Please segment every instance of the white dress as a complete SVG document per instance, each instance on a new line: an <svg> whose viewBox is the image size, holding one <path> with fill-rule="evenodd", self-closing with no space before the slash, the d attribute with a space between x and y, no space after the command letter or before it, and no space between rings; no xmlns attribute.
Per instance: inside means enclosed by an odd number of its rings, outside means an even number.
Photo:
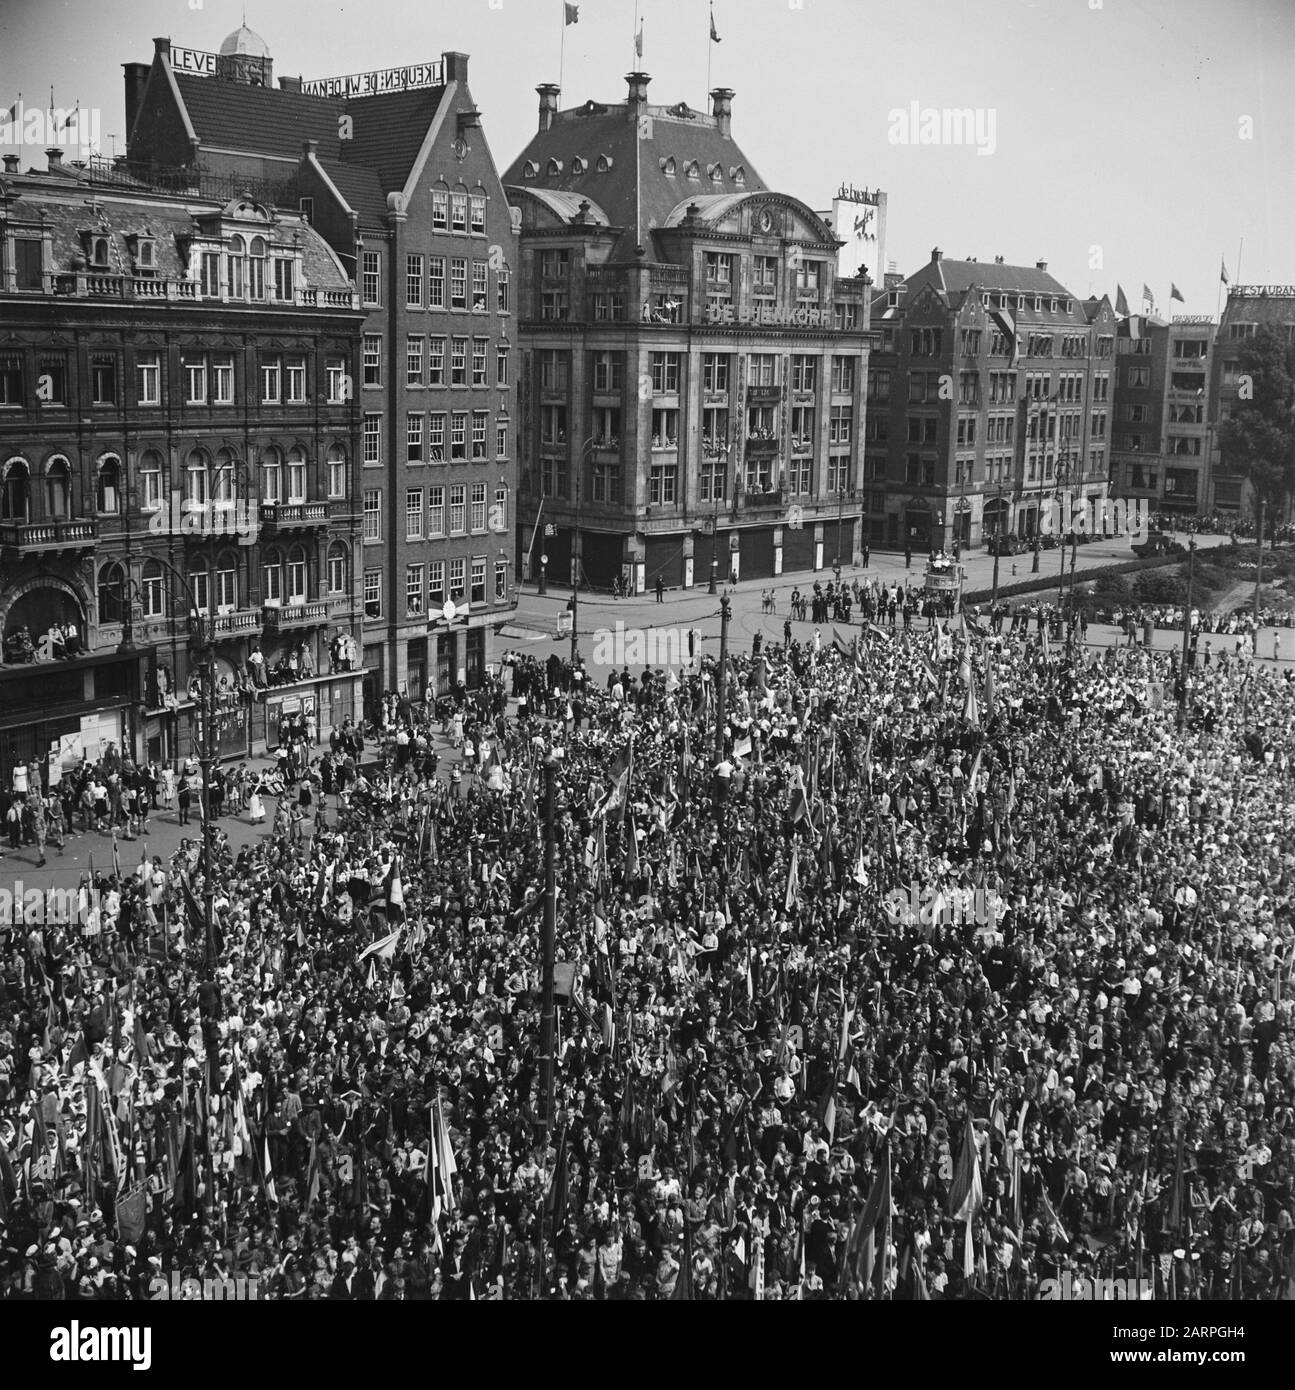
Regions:
<svg viewBox="0 0 1295 1390"><path fill-rule="evenodd" d="M250 824L258 824L264 822L266 818L266 813L263 802L258 789L254 789L249 795L248 804L248 819Z"/></svg>

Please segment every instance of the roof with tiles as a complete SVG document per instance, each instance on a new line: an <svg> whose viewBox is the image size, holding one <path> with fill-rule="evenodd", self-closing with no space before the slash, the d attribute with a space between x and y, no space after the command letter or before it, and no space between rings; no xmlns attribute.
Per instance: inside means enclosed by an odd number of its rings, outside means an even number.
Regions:
<svg viewBox="0 0 1295 1390"><path fill-rule="evenodd" d="M578 107L556 112L549 128L539 131L505 172L503 183L529 190L579 194L604 211L611 224L627 228L615 257L632 257L637 246L648 248L653 231L665 228L678 205L703 195L741 194L766 190L758 173L717 117L693 110L684 103L667 107L632 101L611 105L590 101ZM650 78L634 73L640 81L643 92ZM640 139L641 119L649 121Z"/></svg>
<svg viewBox="0 0 1295 1390"><path fill-rule="evenodd" d="M1083 302L1043 268L1016 266L994 261L954 260L933 255L932 259L903 281L906 290L905 303L911 305L919 293L928 286L943 294L951 307L960 307L969 291L1012 294L1026 297L1026 305L1019 311L1029 316L1034 313L1033 300L1036 296L1043 298L1043 312L1049 322L1071 323L1078 327L1086 327L1089 321ZM1050 305L1054 298L1059 301L1057 313L1051 312ZM1018 312L1014 302L1010 307L1013 312ZM1069 312L1064 309L1067 302L1071 305Z"/></svg>

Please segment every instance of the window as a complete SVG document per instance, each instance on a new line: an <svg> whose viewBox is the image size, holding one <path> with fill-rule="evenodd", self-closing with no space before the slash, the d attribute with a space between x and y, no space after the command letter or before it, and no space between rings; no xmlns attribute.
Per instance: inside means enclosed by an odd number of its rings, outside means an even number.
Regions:
<svg viewBox="0 0 1295 1390"><path fill-rule="evenodd" d="M777 385L777 358L775 354L751 354L748 360L749 374L748 385L753 386Z"/></svg>
<svg viewBox="0 0 1295 1390"><path fill-rule="evenodd" d="M443 386L445 382L445 339L441 337L428 338L428 359L427 381L429 386ZM420 374L421 368L422 338L416 339L420 356ZM416 340L410 339L411 344Z"/></svg>
<svg viewBox="0 0 1295 1390"><path fill-rule="evenodd" d="M382 383L382 344L381 333L365 333L363 337L362 354L362 382L365 387L380 387Z"/></svg>
<svg viewBox="0 0 1295 1390"><path fill-rule="evenodd" d="M468 198L466 193L455 192L451 196L450 202L451 212L450 231L467 231L467 212Z"/></svg>
<svg viewBox="0 0 1295 1390"><path fill-rule="evenodd" d="M540 354L540 367L541 389L547 393L562 393L566 391L568 382L568 364L566 352L554 350L542 350Z"/></svg>
<svg viewBox="0 0 1295 1390"><path fill-rule="evenodd" d="M792 360L792 390L796 392L811 392L815 389L817 360L814 356L803 355L793 355Z"/></svg>
<svg viewBox="0 0 1295 1390"><path fill-rule="evenodd" d="M117 404L117 365L115 356L111 354L92 354L90 359L91 393L92 404L99 406L108 406Z"/></svg>
<svg viewBox="0 0 1295 1390"><path fill-rule="evenodd" d="M378 413L366 413L363 418L363 463L368 466L381 463L381 426L382 416Z"/></svg>
<svg viewBox="0 0 1295 1390"><path fill-rule="evenodd" d="M855 373L855 364L854 359L844 356L834 355L832 359L832 381L831 388L834 393L852 393L854 389Z"/></svg>
<svg viewBox="0 0 1295 1390"><path fill-rule="evenodd" d="M432 224L433 230L448 230L449 224L449 195L447 190L439 189L432 189Z"/></svg>
<svg viewBox="0 0 1295 1390"><path fill-rule="evenodd" d="M21 356L16 353L0 353L0 407L21 407L23 403L23 377Z"/></svg>
<svg viewBox="0 0 1295 1390"><path fill-rule="evenodd" d="M623 291L619 290L597 292L594 296L594 313L595 321L622 321L625 317L625 303ZM562 301L565 302L565 294Z"/></svg>
<svg viewBox="0 0 1295 1390"><path fill-rule="evenodd" d="M883 369L875 369L869 368L866 386L866 394L869 399L888 400L891 394L891 371Z"/></svg>
<svg viewBox="0 0 1295 1390"><path fill-rule="evenodd" d="M424 494L422 488L406 489L405 516L405 540L416 541L423 539L424 512Z"/></svg>
<svg viewBox="0 0 1295 1390"><path fill-rule="evenodd" d="M161 506L163 486L162 459L158 453L150 450L145 452L140 459L138 473L141 510L155 510Z"/></svg>
<svg viewBox="0 0 1295 1390"><path fill-rule="evenodd" d="M770 296L776 293L778 266L778 259L774 256L755 256L753 267L753 290L757 295Z"/></svg>
<svg viewBox="0 0 1295 1390"><path fill-rule="evenodd" d="M755 494L765 494L773 491L772 462L770 456L766 455L749 456L746 461L743 478L745 492Z"/></svg>
<svg viewBox="0 0 1295 1390"><path fill-rule="evenodd" d="M450 298L451 308L466 308L467 302L467 260L463 258L452 258L450 264Z"/></svg>
<svg viewBox="0 0 1295 1390"><path fill-rule="evenodd" d="M424 358L424 338L420 335L408 335L406 349L406 376L408 385L421 386L423 382Z"/></svg>
<svg viewBox="0 0 1295 1390"><path fill-rule="evenodd" d="M570 251L567 249L546 250L540 253L540 276L545 279L564 279L569 276L570 266Z"/></svg>
<svg viewBox="0 0 1295 1390"><path fill-rule="evenodd" d="M977 418L973 416L958 416L956 431L956 442L958 446L968 446L976 444Z"/></svg>
<svg viewBox="0 0 1295 1390"><path fill-rule="evenodd" d="M363 539L367 542L376 542L382 540L382 492L378 489L366 489L363 494Z"/></svg>
<svg viewBox="0 0 1295 1390"><path fill-rule="evenodd" d="M333 498L345 498L348 494L348 461L345 451L338 445L329 446L327 458L329 496Z"/></svg>
<svg viewBox="0 0 1295 1390"><path fill-rule="evenodd" d="M286 398L289 403L299 404L306 402L306 362L303 356L289 356L285 362ZM219 401L219 375L217 379L218 384L217 395ZM217 361L217 371L219 371L219 361ZM231 365L231 382L232 380L232 363Z"/></svg>
<svg viewBox="0 0 1295 1390"><path fill-rule="evenodd" d="M277 357L262 357L260 366L262 403L277 404L281 402L281 360Z"/></svg>
<svg viewBox="0 0 1295 1390"><path fill-rule="evenodd" d="M330 404L343 403L348 399L348 380L344 359L331 357L326 360L327 399Z"/></svg>
<svg viewBox="0 0 1295 1390"><path fill-rule="evenodd" d="M981 329L962 329L960 335L960 351L964 355L978 356L980 352L981 338Z"/></svg>
<svg viewBox="0 0 1295 1390"><path fill-rule="evenodd" d="M424 260L422 254L408 254L406 258L406 307L419 308L423 306Z"/></svg>
<svg viewBox="0 0 1295 1390"><path fill-rule="evenodd" d="M473 233L484 234L486 227L486 198L484 194L472 194L469 199L470 207L470 229Z"/></svg>
<svg viewBox="0 0 1295 1390"><path fill-rule="evenodd" d="M435 611L443 608L445 601L445 563L442 559L429 562L428 571L428 603L429 611Z"/></svg>
<svg viewBox="0 0 1295 1390"><path fill-rule="evenodd" d="M776 407L757 405L748 408L747 421L747 431L749 438L762 441L771 441L776 439Z"/></svg>
<svg viewBox="0 0 1295 1390"><path fill-rule="evenodd" d="M274 260L274 272L275 300L282 302L291 302L294 297L294 264L291 259L279 257Z"/></svg>
<svg viewBox="0 0 1295 1390"><path fill-rule="evenodd" d="M705 252L705 273L708 291L718 290L728 294L733 282L733 256L725 253Z"/></svg>
<svg viewBox="0 0 1295 1390"><path fill-rule="evenodd" d="M445 441L446 417L444 413L436 412L429 415L428 420L428 456L431 463L440 464L445 462Z"/></svg>
<svg viewBox="0 0 1295 1390"><path fill-rule="evenodd" d="M421 463L425 461L424 448L424 414L415 412L407 414L406 443L407 462L412 463Z"/></svg>
<svg viewBox="0 0 1295 1390"><path fill-rule="evenodd" d="M651 371L654 394L677 394L679 389L679 374L680 356L676 353L655 353L651 354Z"/></svg>
<svg viewBox="0 0 1295 1390"><path fill-rule="evenodd" d="M569 317L569 294L566 289L556 290L544 289L541 293L540 318L545 321L566 321Z"/></svg>
<svg viewBox="0 0 1295 1390"><path fill-rule="evenodd" d="M449 596L451 601L460 602L465 597L465 583L466 561L462 558L449 560Z"/></svg>
<svg viewBox="0 0 1295 1390"><path fill-rule="evenodd" d="M488 267L487 262L475 259L472 263L472 308L474 312L488 312Z"/></svg>
<svg viewBox="0 0 1295 1390"><path fill-rule="evenodd" d="M298 545L290 552L287 567L287 603L291 606L302 606L307 600L307 566L304 549Z"/></svg>
<svg viewBox="0 0 1295 1390"><path fill-rule="evenodd" d="M190 611L205 616L209 613L210 594L209 575L205 562L195 559L190 562L187 575L190 604Z"/></svg>
<svg viewBox="0 0 1295 1390"><path fill-rule="evenodd" d="M1150 366L1135 366L1129 365L1126 369L1126 385L1132 389L1147 388L1150 384Z"/></svg>
<svg viewBox="0 0 1295 1390"><path fill-rule="evenodd" d="M938 439L938 418L931 416L920 416L910 415L907 419L907 443L935 445Z"/></svg>
<svg viewBox="0 0 1295 1390"><path fill-rule="evenodd" d="M185 384L185 395L186 405L207 404L207 367L206 358L201 356L185 356L182 360L182 371Z"/></svg>
<svg viewBox="0 0 1295 1390"><path fill-rule="evenodd" d="M144 563L141 578L142 602L144 617L162 617L164 607L163 574L160 562L156 560L149 560Z"/></svg>
<svg viewBox="0 0 1295 1390"><path fill-rule="evenodd" d="M382 590L380 569L365 569L363 577L363 599L364 615L366 619L377 619L382 617Z"/></svg>
<svg viewBox="0 0 1295 1390"><path fill-rule="evenodd" d="M491 510L490 523L490 529L500 534L506 534L508 527L508 493L506 485L502 484L495 487L493 505Z"/></svg>
<svg viewBox="0 0 1295 1390"><path fill-rule="evenodd" d="M980 400L979 387L979 374L974 372L964 372L959 374L959 400L962 405L978 405Z"/></svg>
<svg viewBox="0 0 1295 1390"><path fill-rule="evenodd" d="M248 281L248 298L255 301L263 301L266 297L266 244L263 238L253 237L250 243L247 263Z"/></svg>
<svg viewBox="0 0 1295 1390"><path fill-rule="evenodd" d="M303 451L295 446L288 454L288 502L292 504L304 503L307 499L307 462Z"/></svg>
<svg viewBox="0 0 1295 1390"><path fill-rule="evenodd" d="M261 493L263 502L270 505L279 504L284 500L282 460L278 450L271 447L264 454L260 465L261 479Z"/></svg>
<svg viewBox="0 0 1295 1390"><path fill-rule="evenodd" d="M299 210L303 219L308 225L313 223L314 213L314 201L313 197L299 197Z"/></svg>
<svg viewBox="0 0 1295 1390"><path fill-rule="evenodd" d="M510 351L507 346L497 346L496 353L496 386L502 388L509 386L509 361Z"/></svg>
<svg viewBox="0 0 1295 1390"><path fill-rule="evenodd" d="M483 604L486 600L486 557L473 557L471 564L471 586L469 594L469 604Z"/></svg>
<svg viewBox="0 0 1295 1390"><path fill-rule="evenodd" d="M623 385L623 359L621 353L611 352L595 352L593 362L594 391L602 393L621 392Z"/></svg>
<svg viewBox="0 0 1295 1390"><path fill-rule="evenodd" d="M703 388L706 393L727 394L729 390L730 372L730 356L726 354L707 353L703 355Z"/></svg>
<svg viewBox="0 0 1295 1390"><path fill-rule="evenodd" d="M673 505L676 500L678 469L677 462L654 460L651 466L649 480L649 501L654 505Z"/></svg>
<svg viewBox="0 0 1295 1390"><path fill-rule="evenodd" d="M596 406L593 411L592 424L592 436L598 448L614 448L619 446L621 430L621 411L619 407Z"/></svg>
<svg viewBox="0 0 1295 1390"><path fill-rule="evenodd" d="M327 583L329 593L335 595L343 594L347 591L348 558L345 545L340 541L334 541L330 547L327 558Z"/></svg>
<svg viewBox="0 0 1295 1390"><path fill-rule="evenodd" d="M679 410L672 409L653 409L652 414L652 449L677 449Z"/></svg>
<svg viewBox="0 0 1295 1390"><path fill-rule="evenodd" d="M70 506L70 472L67 460L61 457L55 457L48 462L45 467L46 499L46 515L52 519L64 519L68 517Z"/></svg>
<svg viewBox="0 0 1295 1390"><path fill-rule="evenodd" d="M497 312L502 313L510 313L510 273L507 266L501 266L497 272L496 278L497 296Z"/></svg>
<svg viewBox="0 0 1295 1390"><path fill-rule="evenodd" d="M427 538L439 537L445 534L445 489L443 485L435 485L428 488L427 499Z"/></svg>
<svg viewBox="0 0 1295 1390"><path fill-rule="evenodd" d="M0 478L4 482L0 492L0 519L27 524L30 517L30 473L27 463L21 459L11 459L0 468Z"/></svg>
<svg viewBox="0 0 1295 1390"><path fill-rule="evenodd" d="M227 256L227 271L228 293L231 298L243 298L245 293L244 260L246 245L242 237L236 235L231 238L229 252Z"/></svg>
<svg viewBox="0 0 1295 1390"><path fill-rule="evenodd" d="M381 267L380 254L376 251L364 250L361 259L361 285L363 304L376 306L381 304Z"/></svg>
<svg viewBox="0 0 1295 1390"><path fill-rule="evenodd" d="M483 387L488 385L487 374L487 361L488 339L483 337L475 337L472 341L472 386L477 387Z"/></svg>
<svg viewBox="0 0 1295 1390"><path fill-rule="evenodd" d="M569 495L569 482L568 461L565 455L559 457L545 456L541 457L541 485L543 496L565 497Z"/></svg>
<svg viewBox="0 0 1295 1390"><path fill-rule="evenodd" d="M505 417L496 420L495 434L496 438L496 459L501 460L507 459L508 455L509 424Z"/></svg>
<svg viewBox="0 0 1295 1390"><path fill-rule="evenodd" d="M467 384L466 370L468 338L457 336L451 339L451 385L459 386Z"/></svg>
<svg viewBox="0 0 1295 1390"><path fill-rule="evenodd" d="M466 437L468 416L466 412L452 412L450 423L450 455L451 461L465 461L467 457L467 444Z"/></svg>
<svg viewBox="0 0 1295 1390"><path fill-rule="evenodd" d="M821 268L823 263L816 260L802 259L796 268L795 280L797 297L803 299L817 299L819 294Z"/></svg>
<svg viewBox="0 0 1295 1390"><path fill-rule="evenodd" d="M853 439L853 405L832 405L829 424L829 444L848 444Z"/></svg>
<svg viewBox="0 0 1295 1390"><path fill-rule="evenodd" d="M466 484L457 484L450 487L450 523L449 528L451 534L461 534L465 531L466 523Z"/></svg>
<svg viewBox="0 0 1295 1390"><path fill-rule="evenodd" d="M405 587L406 603L406 615L412 617L422 616L424 608L425 566L420 563L406 565Z"/></svg>
<svg viewBox="0 0 1295 1390"><path fill-rule="evenodd" d="M495 602L506 602L508 587L508 564L506 560L496 560L494 568L495 580Z"/></svg>
<svg viewBox="0 0 1295 1390"><path fill-rule="evenodd" d="M123 617L125 596L125 581L123 567L119 564L114 562L104 565L100 571L97 588L98 619L100 623L114 623L121 622Z"/></svg>
<svg viewBox="0 0 1295 1390"><path fill-rule="evenodd" d="M445 257L433 256L428 258L428 308L444 309L446 304L445 296L446 272Z"/></svg>
<svg viewBox="0 0 1295 1390"><path fill-rule="evenodd" d="M185 472L185 501L191 504L205 506L209 500L209 473L206 455L199 450L192 450L187 458Z"/></svg>
<svg viewBox="0 0 1295 1390"><path fill-rule="evenodd" d="M470 528L474 533L486 530L486 486L484 482L472 484L471 497Z"/></svg>
<svg viewBox="0 0 1295 1390"><path fill-rule="evenodd" d="M546 405L541 408L541 442L546 445L553 444L566 444L566 406Z"/></svg>
<svg viewBox="0 0 1295 1390"><path fill-rule="evenodd" d="M488 411L472 411L472 422L471 457L473 461L481 462L487 460Z"/></svg>
<svg viewBox="0 0 1295 1390"><path fill-rule="evenodd" d="M42 241L34 238L18 238L13 241L16 276L16 289L20 291L39 291L43 289L42 254Z"/></svg>

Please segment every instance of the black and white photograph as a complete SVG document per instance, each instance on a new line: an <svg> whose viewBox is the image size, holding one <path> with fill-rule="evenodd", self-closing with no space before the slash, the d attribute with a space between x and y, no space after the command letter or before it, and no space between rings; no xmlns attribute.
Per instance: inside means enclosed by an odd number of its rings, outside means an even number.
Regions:
<svg viewBox="0 0 1295 1390"><path fill-rule="evenodd" d="M247 0L3 0L0 43L0 1306L0 1360L59 1378L64 1362L180 1374L216 1316L274 1369L332 1355L321 1313L284 1314L282 1303L830 1302L977 1306L857 1312L963 1373L980 1337L1071 1336L1077 1374L1118 1364L1259 1365L1268 1304L1295 1301L1295 9L1285 0ZM341 1357L373 1352L378 1315L346 1310Z"/></svg>

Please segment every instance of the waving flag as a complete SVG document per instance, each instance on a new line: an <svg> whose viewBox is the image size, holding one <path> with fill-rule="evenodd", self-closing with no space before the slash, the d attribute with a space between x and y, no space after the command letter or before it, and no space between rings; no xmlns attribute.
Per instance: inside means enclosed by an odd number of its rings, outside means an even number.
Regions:
<svg viewBox="0 0 1295 1390"><path fill-rule="evenodd" d="M878 1157L878 1163L868 1197L860 1213L849 1241L842 1273L840 1292L845 1295L851 1271L863 1286L867 1286L873 1280L874 1268L878 1276L878 1297L884 1284L886 1255L892 1202L891 1185L890 1140L887 1136ZM876 1233L880 1225L882 1232L882 1262L876 1265Z"/></svg>
<svg viewBox="0 0 1295 1390"><path fill-rule="evenodd" d="M979 1144L970 1115L966 1117L963 1143L959 1154L949 1195L949 1211L954 1220L963 1221L969 1224L975 1220L983 1204L983 1185L979 1165L978 1152Z"/></svg>
<svg viewBox="0 0 1295 1390"><path fill-rule="evenodd" d="M799 893L798 847L794 847L789 868L784 903L784 912L790 912L798 899Z"/></svg>
<svg viewBox="0 0 1295 1390"><path fill-rule="evenodd" d="M1185 303L1184 297L1177 287L1177 286L1171 283L1171 301L1176 300Z"/></svg>
<svg viewBox="0 0 1295 1390"><path fill-rule="evenodd" d="M1225 285L1230 285L1230 281L1226 267L1225 260L1221 260L1221 268L1220 275L1221 283Z"/></svg>
<svg viewBox="0 0 1295 1390"><path fill-rule="evenodd" d="M565 18L565 25L572 25L578 23L579 19L579 9L577 5L568 2L564 4Z"/></svg>
<svg viewBox="0 0 1295 1390"><path fill-rule="evenodd" d="M1121 286L1117 284L1116 309L1116 313L1123 317L1129 317L1131 312L1127 298Z"/></svg>
<svg viewBox="0 0 1295 1390"><path fill-rule="evenodd" d="M710 12L710 40L715 43L720 43L721 39L717 31L714 18L712 5Z"/></svg>
<svg viewBox="0 0 1295 1390"><path fill-rule="evenodd" d="M387 935L375 941L363 950L357 958L357 963L361 963L370 956L386 960L393 959L399 939L403 931L403 924Z"/></svg>

